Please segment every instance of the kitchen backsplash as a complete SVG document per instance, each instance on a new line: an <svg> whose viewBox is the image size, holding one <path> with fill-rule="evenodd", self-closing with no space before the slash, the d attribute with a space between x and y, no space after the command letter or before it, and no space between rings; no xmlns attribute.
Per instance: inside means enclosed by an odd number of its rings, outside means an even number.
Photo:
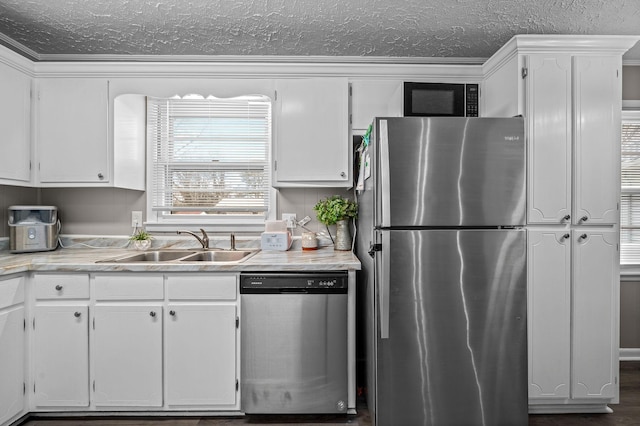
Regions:
<svg viewBox="0 0 640 426"><path fill-rule="evenodd" d="M54 205L58 207L63 234L92 235L128 235L131 231L131 210L146 211L146 196L145 192L114 188L45 188L41 189L22 187L0 186L0 217L2 221L2 230L0 237L9 237L7 208L12 205ZM296 213L298 221L308 215L313 220L305 226L314 231L322 231L325 227L318 222L313 208L318 200L336 194L351 197L353 192L344 189L330 188L287 188L279 190L277 197L277 219L281 218L282 213ZM300 235L300 228L297 228L295 234Z"/></svg>

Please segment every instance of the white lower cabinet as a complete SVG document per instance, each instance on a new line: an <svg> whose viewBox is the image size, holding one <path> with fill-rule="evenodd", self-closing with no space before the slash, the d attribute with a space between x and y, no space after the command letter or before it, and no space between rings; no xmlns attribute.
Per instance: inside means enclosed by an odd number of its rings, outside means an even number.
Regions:
<svg viewBox="0 0 640 426"><path fill-rule="evenodd" d="M94 403L97 408L112 407L161 407L163 403L163 368L162 357L164 284L162 275L154 274L115 274L96 275L94 279L95 305L92 329L93 337L93 381Z"/></svg>
<svg viewBox="0 0 640 426"><path fill-rule="evenodd" d="M237 355L238 335L237 279L236 275L216 275L207 274L198 276L172 275L167 277L168 302L165 331L166 339L165 346L166 364L167 403L171 407L194 406L216 406L229 409L238 409L237 387L238 383Z"/></svg>
<svg viewBox="0 0 640 426"><path fill-rule="evenodd" d="M36 305L34 325L34 381L35 403L37 407L89 407L89 359L88 354L89 318L87 305L57 305Z"/></svg>
<svg viewBox="0 0 640 426"><path fill-rule="evenodd" d="M617 232L611 229L580 227L572 229L529 229L528 272L529 379L529 399L534 405L547 403L582 404L611 402L617 397L618 341L617 299L619 293Z"/></svg>
<svg viewBox="0 0 640 426"><path fill-rule="evenodd" d="M22 414L25 407L25 379L24 375L25 357L25 327L24 286L22 277L16 277L0 281L0 425L17 418Z"/></svg>
<svg viewBox="0 0 640 426"><path fill-rule="evenodd" d="M166 327L166 368L168 397L167 402L169 406L188 405L234 405L236 401L236 326L236 305L188 305L170 304Z"/></svg>
<svg viewBox="0 0 640 426"><path fill-rule="evenodd" d="M95 306L93 310L92 338L93 404L97 410L146 409L154 407L161 410L216 409L239 410L237 393L238 377L237 278L236 274L170 274L164 275L141 273L97 274L94 279Z"/></svg>
<svg viewBox="0 0 640 426"><path fill-rule="evenodd" d="M37 409L50 409L58 407L89 407L89 274L39 274L34 275L32 280L35 299L34 316L31 325L34 334L32 354L33 364L33 380L34 402Z"/></svg>
<svg viewBox="0 0 640 426"><path fill-rule="evenodd" d="M158 304L117 304L96 305L94 314L95 326L93 331L94 343L94 395L96 407L120 407L125 406L150 407L159 407L163 405L162 390L162 306Z"/></svg>

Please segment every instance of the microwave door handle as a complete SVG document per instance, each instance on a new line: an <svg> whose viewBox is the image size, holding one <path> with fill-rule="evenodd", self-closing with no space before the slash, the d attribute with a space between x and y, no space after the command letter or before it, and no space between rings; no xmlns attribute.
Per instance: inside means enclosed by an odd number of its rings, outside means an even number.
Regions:
<svg viewBox="0 0 640 426"><path fill-rule="evenodd" d="M380 205L382 209L381 226L386 228L390 226L390 201L389 197L390 191L390 175L389 152L389 144L387 120L381 120L379 122L379 144L380 148L379 152L380 156L380 187L378 193L381 202Z"/></svg>

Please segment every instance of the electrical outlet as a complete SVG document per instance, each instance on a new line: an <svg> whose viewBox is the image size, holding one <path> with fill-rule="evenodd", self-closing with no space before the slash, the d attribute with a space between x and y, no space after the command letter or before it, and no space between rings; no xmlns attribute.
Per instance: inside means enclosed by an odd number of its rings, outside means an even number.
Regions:
<svg viewBox="0 0 640 426"><path fill-rule="evenodd" d="M286 221L287 228L291 229L296 228L296 214L294 213L283 213L282 216L282 220Z"/></svg>
<svg viewBox="0 0 640 426"><path fill-rule="evenodd" d="M143 220L142 211L132 211L131 214L131 222L132 220L131 226L134 227L141 227L142 225Z"/></svg>

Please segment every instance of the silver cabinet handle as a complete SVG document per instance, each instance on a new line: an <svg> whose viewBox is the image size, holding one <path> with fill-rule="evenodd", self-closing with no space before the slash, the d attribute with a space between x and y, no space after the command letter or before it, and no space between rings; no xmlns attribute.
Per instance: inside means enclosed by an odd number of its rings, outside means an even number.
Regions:
<svg viewBox="0 0 640 426"><path fill-rule="evenodd" d="M570 220L571 216L567 214L567 215L564 216L562 220L565 221L566 221Z"/></svg>
<svg viewBox="0 0 640 426"><path fill-rule="evenodd" d="M175 316L176 314L177 313L173 310L172 309L169 313L170 316Z"/></svg>
<svg viewBox="0 0 640 426"><path fill-rule="evenodd" d="M63 288L63 286L58 284L58 285L55 286L55 288L57 291L61 291Z"/></svg>
<svg viewBox="0 0 640 426"><path fill-rule="evenodd" d="M152 311L148 314L152 317L155 317L156 316L156 312Z"/></svg>
<svg viewBox="0 0 640 426"><path fill-rule="evenodd" d="M588 235L586 234L581 234L578 239L581 240L586 240L588 237Z"/></svg>
<svg viewBox="0 0 640 426"><path fill-rule="evenodd" d="M570 234L569 233L565 233L561 238L561 240L569 239L570 238Z"/></svg>
<svg viewBox="0 0 640 426"><path fill-rule="evenodd" d="M81 315L81 313L77 311L74 313L74 317L79 318Z"/></svg>
<svg viewBox="0 0 640 426"><path fill-rule="evenodd" d="M341 178L346 178L346 174L345 172L341 172L340 175Z"/></svg>
<svg viewBox="0 0 640 426"><path fill-rule="evenodd" d="M101 180L105 179L104 178L104 177L103 173L99 172L97 175L97 177Z"/></svg>
<svg viewBox="0 0 640 426"><path fill-rule="evenodd" d="M588 219L588 217L586 216L584 216L580 218L580 222L586 222Z"/></svg>

